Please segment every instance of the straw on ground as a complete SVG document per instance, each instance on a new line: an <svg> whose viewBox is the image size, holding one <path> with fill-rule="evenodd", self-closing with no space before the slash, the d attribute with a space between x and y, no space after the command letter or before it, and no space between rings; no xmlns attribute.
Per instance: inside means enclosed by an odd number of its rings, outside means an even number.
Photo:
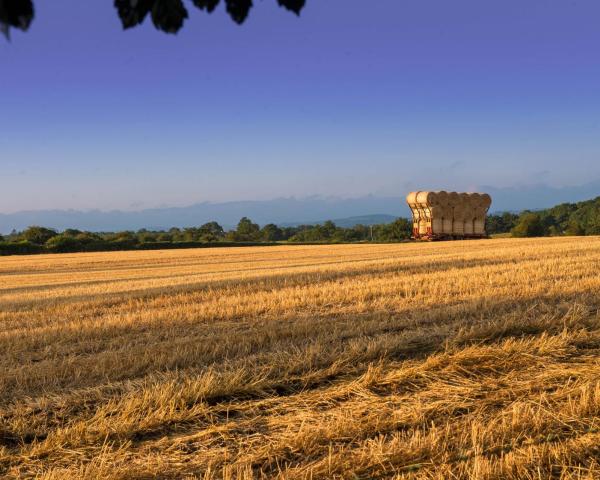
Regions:
<svg viewBox="0 0 600 480"><path fill-rule="evenodd" d="M516 239L426 244L263 247L82 254L0 258L0 477L74 478L412 478L417 479L600 478L600 238Z"/></svg>

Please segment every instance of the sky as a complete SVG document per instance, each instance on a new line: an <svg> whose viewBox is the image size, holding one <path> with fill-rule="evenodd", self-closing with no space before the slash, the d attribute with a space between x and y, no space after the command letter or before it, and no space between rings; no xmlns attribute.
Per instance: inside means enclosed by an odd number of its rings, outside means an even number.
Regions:
<svg viewBox="0 0 600 480"><path fill-rule="evenodd" d="M389 195L401 196L411 189L473 190L485 185L502 188L544 183L558 188L600 180L600 3L596 0L325 0L309 0L300 18L277 6L276 0L258 0L245 24L239 27L228 18L222 6L210 16L187 4L191 16L177 36L156 32L149 19L140 27L123 32L111 0L36 0L36 17L28 33L14 32L10 43L0 38L0 214L32 209L139 209L163 206L181 206L205 201L262 200L280 197Z"/></svg>

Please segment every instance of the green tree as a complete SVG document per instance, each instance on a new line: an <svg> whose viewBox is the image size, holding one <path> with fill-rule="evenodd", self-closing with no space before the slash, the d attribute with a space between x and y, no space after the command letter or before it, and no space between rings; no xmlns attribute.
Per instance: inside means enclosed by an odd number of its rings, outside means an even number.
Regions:
<svg viewBox="0 0 600 480"><path fill-rule="evenodd" d="M156 233L148 231L149 230L144 229L140 229L137 233L137 238L140 243L144 243L155 242L157 238L157 237Z"/></svg>
<svg viewBox="0 0 600 480"><path fill-rule="evenodd" d="M58 235L58 231L39 226L31 226L22 233L22 238L29 242L33 243L37 245L43 245L50 239Z"/></svg>
<svg viewBox="0 0 600 480"><path fill-rule="evenodd" d="M122 231L114 234L109 237L110 242L122 243L126 244L135 245L138 243L138 239L135 233L130 231Z"/></svg>
<svg viewBox="0 0 600 480"><path fill-rule="evenodd" d="M391 225L391 237L392 241L396 241L405 240L411 237L412 233L412 222L407 219L403 218L397 218Z"/></svg>
<svg viewBox="0 0 600 480"><path fill-rule="evenodd" d="M202 241L207 242L213 242L221 240L225 236L225 232L223 228L219 223L213 221L203 224L198 230L199 236Z"/></svg>
<svg viewBox="0 0 600 480"><path fill-rule="evenodd" d="M276 225L271 223L264 226L261 230L261 237L263 241L272 242L279 241L283 239L283 231Z"/></svg>
<svg viewBox="0 0 600 480"><path fill-rule="evenodd" d="M381 224L373 226L373 234L374 240L381 242L395 242L407 239L411 237L412 223L408 220L403 218L399 218L389 224Z"/></svg>
<svg viewBox="0 0 600 480"><path fill-rule="evenodd" d="M299 231L297 227L283 227L282 229L281 227L282 236L282 240L288 240L298 233L298 231Z"/></svg>
<svg viewBox="0 0 600 480"><path fill-rule="evenodd" d="M171 236L172 241L177 242L183 241L184 240L182 230L176 227L172 227L167 233Z"/></svg>
<svg viewBox="0 0 600 480"><path fill-rule="evenodd" d="M160 232L157 237L157 241L162 242L172 242L173 240L173 236L171 233L165 232Z"/></svg>
<svg viewBox="0 0 600 480"><path fill-rule="evenodd" d="M49 239L45 244L47 249L53 252L75 252L81 250L83 247L82 243L74 236L65 234L57 235Z"/></svg>
<svg viewBox="0 0 600 480"><path fill-rule="evenodd" d="M260 234L260 229L259 225L254 223L247 217L243 217L239 222L233 236L236 241L248 242L255 241L259 240Z"/></svg>
<svg viewBox="0 0 600 480"><path fill-rule="evenodd" d="M292 242L321 242L325 240L325 232L321 225L302 225L297 228L297 232L289 239Z"/></svg>
<svg viewBox="0 0 600 480"><path fill-rule="evenodd" d="M539 214L535 213L526 213L521 216L519 221L515 227L511 231L512 237L536 237L543 236L547 233L543 222Z"/></svg>
<svg viewBox="0 0 600 480"><path fill-rule="evenodd" d="M514 213L506 212L500 214L492 215L488 215L486 219L486 230L488 234L492 234L509 233L511 229L515 227L519 220L519 215Z"/></svg>
<svg viewBox="0 0 600 480"><path fill-rule="evenodd" d="M565 235L585 235L585 231L581 225L576 221L575 220L571 220L565 229Z"/></svg>
<svg viewBox="0 0 600 480"><path fill-rule="evenodd" d="M540 218L542 222L545 234L546 235L559 235L562 230L557 220L553 214L549 211L540 212Z"/></svg>
<svg viewBox="0 0 600 480"><path fill-rule="evenodd" d="M330 220L324 222L322 226L319 229L320 233L321 231L321 236L320 240L329 239L333 237L336 233L337 228L334 222Z"/></svg>
<svg viewBox="0 0 600 480"><path fill-rule="evenodd" d="M188 242L198 241L199 237L198 230L194 227L189 227L184 229L182 234L183 240L183 241Z"/></svg>
<svg viewBox="0 0 600 480"><path fill-rule="evenodd" d="M345 237L344 241L367 241L371 240L371 230L373 230L373 236L375 240L375 226L358 224L350 229L348 229L348 233Z"/></svg>
<svg viewBox="0 0 600 480"><path fill-rule="evenodd" d="M76 235L77 240L83 243L87 243L100 242L105 240L98 234L86 231Z"/></svg>

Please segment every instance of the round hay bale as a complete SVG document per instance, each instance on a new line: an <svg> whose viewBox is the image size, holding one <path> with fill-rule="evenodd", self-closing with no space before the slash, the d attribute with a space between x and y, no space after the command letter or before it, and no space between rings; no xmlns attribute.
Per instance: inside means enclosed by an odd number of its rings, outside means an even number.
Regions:
<svg viewBox="0 0 600 480"><path fill-rule="evenodd" d="M442 228L444 234L452 234L452 222L454 214L454 208L452 202L452 198L448 192L440 192L438 197L442 214L443 224Z"/></svg>
<svg viewBox="0 0 600 480"><path fill-rule="evenodd" d="M478 193L474 192L467 195L469 195L471 208L473 210L478 209L482 201L481 195Z"/></svg>
<svg viewBox="0 0 600 480"><path fill-rule="evenodd" d="M451 235L453 232L453 219L452 215L447 215L449 216L444 216L442 220L442 231L444 234Z"/></svg>
<svg viewBox="0 0 600 480"><path fill-rule="evenodd" d="M467 215L469 207L469 199L467 194L463 193L456 193L455 200L456 198L456 204L454 205L453 226L453 234L461 236L465 234L465 218Z"/></svg>
<svg viewBox="0 0 600 480"><path fill-rule="evenodd" d="M482 202L482 206L485 207L486 212L488 211L491 206L492 202L492 199L490 195L486 193L482 193L484 194L481 194Z"/></svg>
<svg viewBox="0 0 600 480"><path fill-rule="evenodd" d="M468 195L464 193L457 194L457 201L454 207L454 220L464 220L465 216L467 216L469 211L470 205L470 201Z"/></svg>
<svg viewBox="0 0 600 480"><path fill-rule="evenodd" d="M476 216L476 211L478 207L480 200L478 194L474 193L466 193L464 199L465 199L464 220L464 225L463 230L465 235L474 235L474 220Z"/></svg>
<svg viewBox="0 0 600 480"><path fill-rule="evenodd" d="M417 196L419 192L418 191L416 192L411 192L407 195L406 200L408 204L408 205L412 207L417 201Z"/></svg>
<svg viewBox="0 0 600 480"><path fill-rule="evenodd" d="M444 217L452 217L452 209L448 209L448 193L445 191L436 191L430 201L433 206L430 208L431 212L431 229L433 234L440 235L444 233Z"/></svg>
<svg viewBox="0 0 600 480"><path fill-rule="evenodd" d="M413 223L418 223L421 217L422 216L418 207L417 198L419 192L418 191L414 192L411 192L407 195L406 200L408 205L412 212L413 218Z"/></svg>
<svg viewBox="0 0 600 480"><path fill-rule="evenodd" d="M431 206L435 201L435 192L427 191L419 191L417 197L417 203L421 205L423 208L427 208Z"/></svg>
<svg viewBox="0 0 600 480"><path fill-rule="evenodd" d="M467 212L469 218L473 219L477 216L476 211L480 208L481 202L481 196L477 193L468 193L468 207Z"/></svg>
<svg viewBox="0 0 600 480"><path fill-rule="evenodd" d="M456 192L449 192L447 197L448 199L448 203L453 209L460 201L460 197L458 193Z"/></svg>
<svg viewBox="0 0 600 480"><path fill-rule="evenodd" d="M485 217L476 217L474 221L474 234L479 235L486 235L485 224Z"/></svg>
<svg viewBox="0 0 600 480"><path fill-rule="evenodd" d="M429 210L431 212L431 216L434 218L437 217L442 218L444 209L440 206L432 206L434 207L430 207Z"/></svg>
<svg viewBox="0 0 600 480"><path fill-rule="evenodd" d="M440 207L447 203L448 192L444 191L437 191L435 192L434 193L434 198L435 206L440 206Z"/></svg>

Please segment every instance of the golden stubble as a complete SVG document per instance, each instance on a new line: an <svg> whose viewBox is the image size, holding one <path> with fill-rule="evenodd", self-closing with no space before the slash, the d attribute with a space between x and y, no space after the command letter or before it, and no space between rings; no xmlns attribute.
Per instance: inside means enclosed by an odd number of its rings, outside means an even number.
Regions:
<svg viewBox="0 0 600 480"><path fill-rule="evenodd" d="M418 244L261 247L0 257L0 476L8 478L264 478L567 479L600 478L600 237L543 239L516 239Z"/></svg>

